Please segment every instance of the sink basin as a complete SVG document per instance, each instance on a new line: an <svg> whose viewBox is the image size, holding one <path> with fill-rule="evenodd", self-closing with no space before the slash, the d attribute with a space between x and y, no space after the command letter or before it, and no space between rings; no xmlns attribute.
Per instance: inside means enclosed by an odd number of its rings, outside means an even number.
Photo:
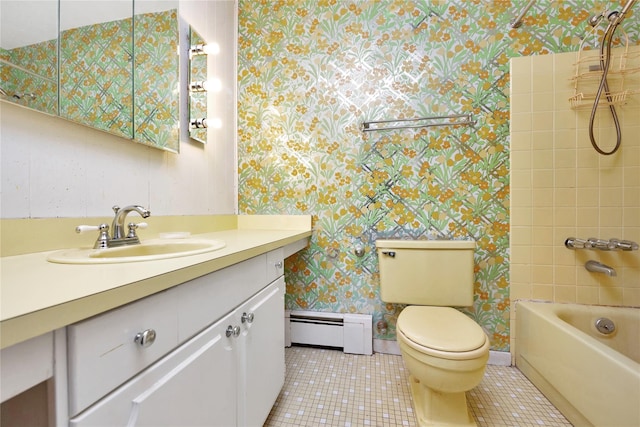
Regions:
<svg viewBox="0 0 640 427"><path fill-rule="evenodd" d="M48 262L71 264L97 264L120 263L148 261L165 259L195 255L213 251L225 247L225 241L210 239L190 239L158 239L146 241L138 245L125 246L105 249L67 249L54 252L47 257Z"/></svg>

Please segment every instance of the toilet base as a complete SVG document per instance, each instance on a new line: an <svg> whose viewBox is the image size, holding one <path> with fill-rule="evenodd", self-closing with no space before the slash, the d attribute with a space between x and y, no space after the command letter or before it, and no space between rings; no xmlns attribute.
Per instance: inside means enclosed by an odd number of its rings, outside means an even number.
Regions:
<svg viewBox="0 0 640 427"><path fill-rule="evenodd" d="M410 375L410 384L418 425L422 427L470 427L477 426L473 418L468 409L465 392L453 393L441 393L423 386L413 375Z"/></svg>

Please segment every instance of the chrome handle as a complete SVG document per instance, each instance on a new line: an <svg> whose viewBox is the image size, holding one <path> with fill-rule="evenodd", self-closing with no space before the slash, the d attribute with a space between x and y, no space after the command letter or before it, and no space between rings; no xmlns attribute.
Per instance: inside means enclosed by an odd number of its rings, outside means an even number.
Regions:
<svg viewBox="0 0 640 427"><path fill-rule="evenodd" d="M275 263L275 267L278 268L278 269L283 268L283 261L279 261Z"/></svg>
<svg viewBox="0 0 640 427"><path fill-rule="evenodd" d="M133 341L143 348L146 348L152 345L155 341L157 335L155 330L152 329L148 329L144 331L137 333Z"/></svg>
<svg viewBox="0 0 640 427"><path fill-rule="evenodd" d="M242 315L241 319L242 323L252 323L254 320L254 313L248 313L244 312Z"/></svg>
<svg viewBox="0 0 640 427"><path fill-rule="evenodd" d="M392 258L395 258L396 254L396 252L394 251L383 251L382 254L385 255L386 255Z"/></svg>
<svg viewBox="0 0 640 427"><path fill-rule="evenodd" d="M230 337L232 336L237 337L240 335L241 329L239 326L235 326L229 325L226 331L226 337Z"/></svg>
<svg viewBox="0 0 640 427"><path fill-rule="evenodd" d="M137 229L145 229L148 227L148 223L145 222L135 223L132 222L128 224L128 231L127 238L135 238L137 237L136 232Z"/></svg>

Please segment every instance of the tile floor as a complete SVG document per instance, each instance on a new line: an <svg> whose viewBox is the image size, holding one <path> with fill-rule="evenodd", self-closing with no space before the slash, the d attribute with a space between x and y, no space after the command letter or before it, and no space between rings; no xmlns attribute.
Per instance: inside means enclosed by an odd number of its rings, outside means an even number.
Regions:
<svg viewBox="0 0 640 427"><path fill-rule="evenodd" d="M287 372L284 386L265 424L269 427L292 426L332 426L349 427L372 426L417 426L412 406L407 372L400 356L376 353L372 356L348 355L339 350L333 350L294 346L286 350L286 360ZM498 427L507 426L572 426L558 410L514 367L488 366L485 377L480 385L468 393L468 401L478 426Z"/></svg>

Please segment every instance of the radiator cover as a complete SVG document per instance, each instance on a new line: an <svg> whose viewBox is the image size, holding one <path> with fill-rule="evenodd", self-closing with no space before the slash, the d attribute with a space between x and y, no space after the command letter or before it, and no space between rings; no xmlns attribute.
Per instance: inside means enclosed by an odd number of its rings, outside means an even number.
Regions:
<svg viewBox="0 0 640 427"><path fill-rule="evenodd" d="M372 316L363 314L333 313L306 311L291 311L287 310L285 316L285 333L286 345L297 344L302 344L342 348L345 353L372 355Z"/></svg>

